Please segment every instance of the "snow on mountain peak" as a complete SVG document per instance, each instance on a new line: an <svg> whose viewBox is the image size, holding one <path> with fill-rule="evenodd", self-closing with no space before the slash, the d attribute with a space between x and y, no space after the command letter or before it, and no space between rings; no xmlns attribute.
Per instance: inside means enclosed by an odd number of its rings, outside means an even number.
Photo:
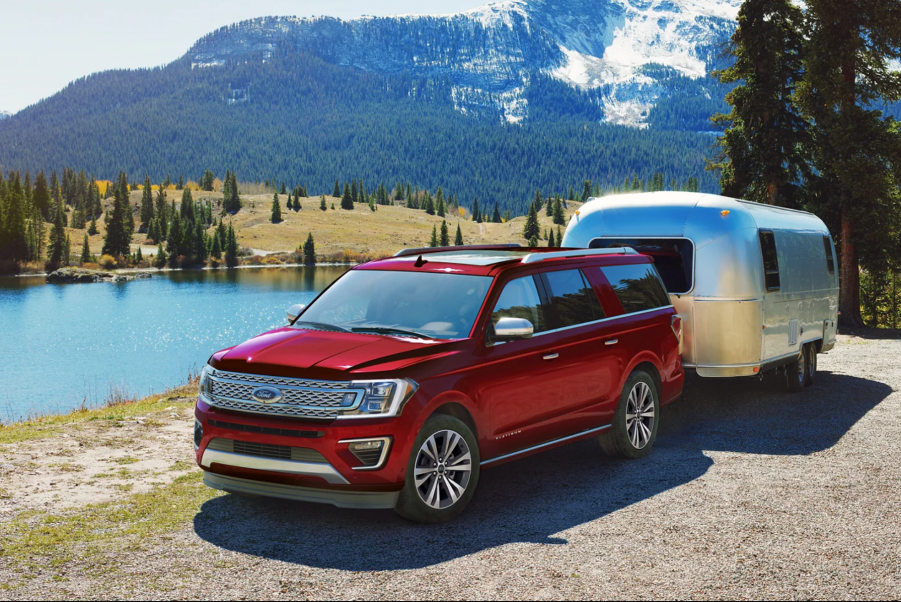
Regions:
<svg viewBox="0 0 901 602"><path fill-rule="evenodd" d="M607 121L641 126L649 110L667 91L658 84L661 71L697 79L707 75L712 54L733 31L742 0L501 0L459 13L447 15L401 15L390 17L368 17L347 21L326 17L257 19L224 28L202 39L189 53L193 66L212 66L254 52L268 56L278 44L288 42L338 64L390 73L409 72L450 78L454 84L454 102L462 112L490 102L503 110L507 121L518 121L528 115L524 92L533 74L543 73L580 88L603 88Z"/></svg>

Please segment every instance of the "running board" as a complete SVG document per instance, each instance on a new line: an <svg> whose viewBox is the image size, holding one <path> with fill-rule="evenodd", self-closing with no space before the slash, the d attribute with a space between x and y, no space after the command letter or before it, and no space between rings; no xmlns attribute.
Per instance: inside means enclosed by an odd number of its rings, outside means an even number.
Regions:
<svg viewBox="0 0 901 602"><path fill-rule="evenodd" d="M547 442L531 447L495 458L481 462L479 466L485 466L493 463L511 458L547 447L596 433L610 428L613 425L610 424L592 429L579 433L558 439Z"/></svg>

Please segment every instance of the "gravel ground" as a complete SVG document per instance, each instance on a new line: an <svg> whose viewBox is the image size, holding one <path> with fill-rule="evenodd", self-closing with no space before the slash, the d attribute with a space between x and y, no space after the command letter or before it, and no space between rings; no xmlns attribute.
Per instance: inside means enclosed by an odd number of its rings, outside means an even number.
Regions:
<svg viewBox="0 0 901 602"><path fill-rule="evenodd" d="M454 523L438 526L411 525L389 512L359 512L298 503L216 496L198 508L192 522L170 534L115 552L115 570L97 570L92 561L70 563L63 582L41 575L16 590L0 592L0 598L293 599L539 599L756 598L901 599L901 504L899 500L901 407L901 340L842 337L840 347L821 358L817 385L796 396L785 393L776 381L697 381L687 389L684 398L664 411L654 454L638 462L613 461L602 456L594 441L582 442L484 472L477 495L468 511Z"/></svg>

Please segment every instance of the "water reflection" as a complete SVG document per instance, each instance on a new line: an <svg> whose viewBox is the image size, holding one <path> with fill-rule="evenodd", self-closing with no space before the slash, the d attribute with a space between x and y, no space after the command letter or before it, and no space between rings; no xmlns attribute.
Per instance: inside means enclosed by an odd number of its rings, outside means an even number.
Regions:
<svg viewBox="0 0 901 602"><path fill-rule="evenodd" d="M348 268L344 267L320 267L312 268L273 268L160 273L150 279L118 284L47 285L41 277L0 278L0 419L7 421L33 413L60 412L74 408L83 401L101 403L111 385L122 386L140 396L181 383L189 371L203 364L211 353L283 324L286 309L294 303L307 303Z"/></svg>

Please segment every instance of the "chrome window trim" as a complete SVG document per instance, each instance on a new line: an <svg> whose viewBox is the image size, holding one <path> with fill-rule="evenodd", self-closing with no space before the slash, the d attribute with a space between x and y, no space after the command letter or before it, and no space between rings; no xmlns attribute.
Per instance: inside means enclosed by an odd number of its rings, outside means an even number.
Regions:
<svg viewBox="0 0 901 602"><path fill-rule="evenodd" d="M532 336L532 338L536 338L545 335L564 331L576 328L598 324L627 317L639 315L654 312L665 309L674 309L674 305L669 305L647 310L623 314L589 322L547 331L543 331Z"/></svg>
<svg viewBox="0 0 901 602"><path fill-rule="evenodd" d="M698 246L692 238L685 236L659 236L655 237L647 236L623 236L621 237L611 236L609 237L596 237L590 240L588 244L590 246L596 240L620 240L624 239L643 240L688 240L692 245L693 250L691 272L692 276L690 289L688 291L679 293L668 291L664 284L664 289L668 295L689 296L693 293L696 283L696 262Z"/></svg>
<svg viewBox="0 0 901 602"><path fill-rule="evenodd" d="M610 428L613 424L609 424L604 426L599 427L547 442L521 450L481 462L479 466L485 466L489 464L514 457L522 454L541 449L548 446L563 442Z"/></svg>
<svg viewBox="0 0 901 602"><path fill-rule="evenodd" d="M345 440L339 440L338 444L348 444L361 442L378 441L383 441L383 448L382 453L378 462L376 465L372 466L352 467L354 471L371 471L381 469L387 461L388 454L392 446L393 438L391 437L368 437L370 438L365 438Z"/></svg>
<svg viewBox="0 0 901 602"><path fill-rule="evenodd" d="M348 480L342 475L330 464L301 462L273 459L218 451L207 448L203 454L200 467L208 469L214 464L280 473L321 477L329 484L342 485L350 484Z"/></svg>

